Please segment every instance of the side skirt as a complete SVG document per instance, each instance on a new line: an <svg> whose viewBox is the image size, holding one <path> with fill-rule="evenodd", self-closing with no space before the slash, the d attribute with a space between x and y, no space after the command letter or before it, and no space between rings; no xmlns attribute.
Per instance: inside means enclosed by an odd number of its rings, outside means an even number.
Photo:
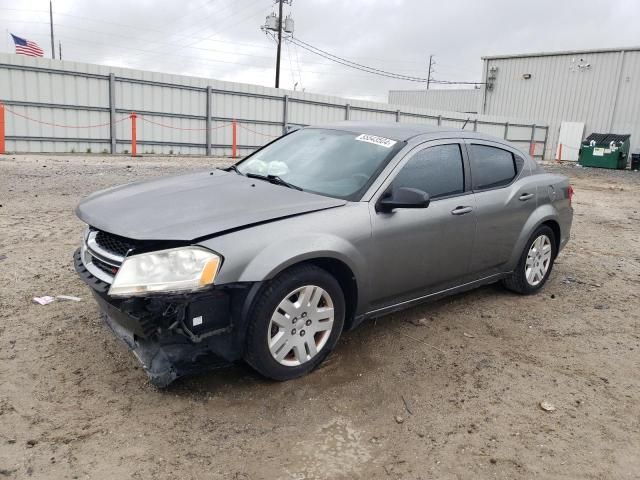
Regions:
<svg viewBox="0 0 640 480"><path fill-rule="evenodd" d="M412 307L416 305L433 301L452 295L474 289L483 285L494 283L499 280L509 275L511 273L499 273L451 288L435 292L381 308L367 312L356 317L354 322L354 326L359 324L366 319L376 318L385 315L403 310Z"/></svg>

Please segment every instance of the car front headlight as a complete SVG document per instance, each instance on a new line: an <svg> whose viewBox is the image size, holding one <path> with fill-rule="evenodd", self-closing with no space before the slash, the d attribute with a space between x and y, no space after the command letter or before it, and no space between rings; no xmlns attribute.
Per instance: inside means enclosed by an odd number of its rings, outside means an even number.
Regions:
<svg viewBox="0 0 640 480"><path fill-rule="evenodd" d="M206 249L194 246L177 248L135 255L126 258L119 269L109 291L110 296L133 296L154 293L179 292L197 290L213 284L222 260L220 256Z"/></svg>

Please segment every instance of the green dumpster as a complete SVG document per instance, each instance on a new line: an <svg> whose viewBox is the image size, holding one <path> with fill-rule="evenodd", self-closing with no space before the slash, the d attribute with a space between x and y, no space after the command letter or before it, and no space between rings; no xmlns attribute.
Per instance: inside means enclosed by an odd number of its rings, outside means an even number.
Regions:
<svg viewBox="0 0 640 480"><path fill-rule="evenodd" d="M579 164L586 167L591 167L615 169L626 169L630 146L630 135L592 133L583 141L579 153Z"/></svg>

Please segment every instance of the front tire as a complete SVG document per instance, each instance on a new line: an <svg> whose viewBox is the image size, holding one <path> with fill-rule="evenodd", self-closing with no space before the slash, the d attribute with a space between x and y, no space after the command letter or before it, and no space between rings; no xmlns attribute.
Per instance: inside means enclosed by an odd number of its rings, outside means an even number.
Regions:
<svg viewBox="0 0 640 480"><path fill-rule="evenodd" d="M525 246L523 253L515 270L510 276L503 280L504 286L508 289L515 292L526 295L536 293L546 282L552 270L557 251L555 235L552 229L546 225L542 225L536 229Z"/></svg>
<svg viewBox="0 0 640 480"><path fill-rule="evenodd" d="M345 304L344 295L337 280L326 271L313 265L300 265L292 268L282 273L268 283L256 300L251 312L251 322L248 327L245 359L253 368L266 377L280 381L288 380L307 374L322 362L334 348L342 331L345 317Z"/></svg>

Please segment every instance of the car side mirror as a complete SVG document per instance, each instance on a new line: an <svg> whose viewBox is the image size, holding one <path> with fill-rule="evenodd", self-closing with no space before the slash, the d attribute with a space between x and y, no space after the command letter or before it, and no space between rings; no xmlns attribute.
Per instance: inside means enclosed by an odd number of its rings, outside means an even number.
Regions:
<svg viewBox="0 0 640 480"><path fill-rule="evenodd" d="M399 187L386 192L377 203L376 210L380 212L390 212L395 209L402 208L426 208L429 206L430 200L429 194L421 190L408 187Z"/></svg>

